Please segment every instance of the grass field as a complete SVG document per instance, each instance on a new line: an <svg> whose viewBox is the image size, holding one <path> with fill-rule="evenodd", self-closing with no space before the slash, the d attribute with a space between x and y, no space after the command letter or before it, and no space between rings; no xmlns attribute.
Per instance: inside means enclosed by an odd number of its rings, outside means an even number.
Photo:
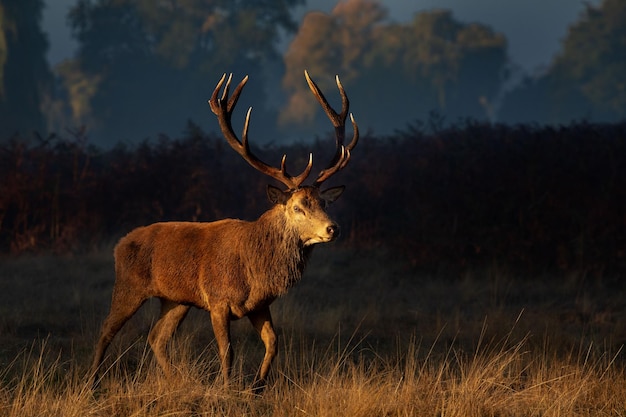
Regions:
<svg viewBox="0 0 626 417"><path fill-rule="evenodd" d="M224 388L218 378L219 367L207 312L195 311L186 319L171 347L179 374L168 380L157 370L145 338L156 313L157 303L148 303L126 326L110 348L105 365L107 370L98 389L92 392L85 378L97 332L108 309L114 276L110 252L70 257L41 256L0 259L0 416L326 416L626 416L626 362L622 346L626 340L626 309L621 284L599 280L583 272L560 276L518 276L498 265L453 276L420 274L385 253L357 252L331 246L318 249L301 284L271 306L281 345L267 389L261 396L253 395L249 388L263 354L262 345L246 320L233 324L235 363L232 387Z"/></svg>

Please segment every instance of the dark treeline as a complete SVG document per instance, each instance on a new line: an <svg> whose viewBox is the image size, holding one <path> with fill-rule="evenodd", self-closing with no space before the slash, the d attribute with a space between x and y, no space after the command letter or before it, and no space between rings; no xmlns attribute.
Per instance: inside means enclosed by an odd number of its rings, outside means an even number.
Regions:
<svg viewBox="0 0 626 417"><path fill-rule="evenodd" d="M626 268L626 124L609 125L581 124L558 128L519 125L512 127L469 122L463 126L426 133L415 127L386 138L363 137L347 169L333 179L349 188L333 210L344 231L339 244L353 248L386 251L422 270L456 273L467 267L497 265L534 274L550 271L592 271L603 276L618 277ZM166 220L209 221L225 217L254 218L270 206L264 195L268 179L251 168L220 138L191 125L180 139L163 138L131 147L121 145L106 151L90 146L79 132L68 138L56 136L27 141L15 138L0 148L0 251L14 254L50 251L57 253L78 252L106 246L135 226ZM296 144L279 148L266 147L258 152L268 161L277 163L284 152L294 172L304 165L309 150L317 161L324 161L333 150L332 138L321 138L312 144Z"/></svg>

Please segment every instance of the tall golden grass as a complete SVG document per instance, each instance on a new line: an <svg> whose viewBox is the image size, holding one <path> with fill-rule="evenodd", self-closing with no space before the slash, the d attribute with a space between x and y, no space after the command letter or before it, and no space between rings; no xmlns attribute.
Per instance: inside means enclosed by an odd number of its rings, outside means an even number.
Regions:
<svg viewBox="0 0 626 417"><path fill-rule="evenodd" d="M218 377L219 367L206 313L193 312L180 330L172 346L177 375L168 380L155 365L145 339L156 306L149 305L129 323L112 347L99 388L92 391L85 375L98 327L107 309L113 277L109 255L93 255L76 258L37 258L3 259L0 265L0 416L10 416L412 416L626 416L626 376L622 349L624 307L618 304L619 294L581 274L551 281L513 279L510 273L498 268L472 272L462 277L419 277L399 263L340 251L336 255L322 250L301 285L273 306L276 324L280 331L281 348L264 394L255 396L249 388L262 355L262 346L247 322L234 323L235 372L231 387L223 387Z"/></svg>
<svg viewBox="0 0 626 417"><path fill-rule="evenodd" d="M86 384L81 364L47 359L45 343L25 353L4 371L0 394L0 412L6 416L188 416L205 415L262 416L266 415L289 416L618 416L626 414L626 382L623 369L615 364L615 356L595 355L589 349L563 359L550 354L534 355L527 351L525 340L510 344L505 341L478 347L471 355L450 348L446 354L421 357L419 345L414 342L392 354L361 354L362 345L328 346L324 352L305 346L296 340L288 343L277 365L270 385L260 397L247 390L242 373L229 389L216 382L216 364L212 358L191 359L187 353L192 350L188 344L183 344L185 361L178 362L180 375L169 380L162 376L145 354L132 372L119 362L111 367L95 392Z"/></svg>

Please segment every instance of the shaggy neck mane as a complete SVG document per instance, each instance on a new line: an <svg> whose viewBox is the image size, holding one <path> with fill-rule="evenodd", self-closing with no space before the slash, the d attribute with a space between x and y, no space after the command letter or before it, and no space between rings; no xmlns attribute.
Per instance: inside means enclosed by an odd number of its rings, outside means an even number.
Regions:
<svg viewBox="0 0 626 417"><path fill-rule="evenodd" d="M312 251L312 246L304 247L295 228L288 226L283 210L278 206L262 215L254 224L250 238L247 262L250 274L256 275L255 280L260 279L273 296L283 295L288 289L300 280L307 261ZM262 253L266 256L258 256Z"/></svg>

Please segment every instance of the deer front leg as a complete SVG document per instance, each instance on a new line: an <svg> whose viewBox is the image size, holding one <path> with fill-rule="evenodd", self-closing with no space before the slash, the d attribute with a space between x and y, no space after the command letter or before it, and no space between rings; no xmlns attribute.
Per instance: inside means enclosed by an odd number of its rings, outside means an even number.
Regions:
<svg viewBox="0 0 626 417"><path fill-rule="evenodd" d="M211 310L210 315L214 333L218 347L222 370L222 374L224 381L224 385L227 386L229 382L230 371L232 364L232 351L230 337L230 325L229 310L227 306L222 307L218 307Z"/></svg>
<svg viewBox="0 0 626 417"><path fill-rule="evenodd" d="M265 346L265 355L254 384L254 390L259 391L263 389L267 375L268 375L272 362L277 353L276 340L276 335L273 326L269 305L248 315L250 321L260 336Z"/></svg>

